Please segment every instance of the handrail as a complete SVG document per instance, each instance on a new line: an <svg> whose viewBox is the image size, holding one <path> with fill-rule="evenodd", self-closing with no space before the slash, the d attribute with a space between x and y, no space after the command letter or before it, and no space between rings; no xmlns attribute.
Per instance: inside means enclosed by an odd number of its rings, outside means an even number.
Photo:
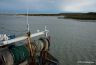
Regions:
<svg viewBox="0 0 96 65"><path fill-rule="evenodd" d="M8 44L12 44L12 43L24 40L28 38L27 34L26 36L23 36L15 38L10 40L2 41L0 42L0 46L3 46ZM45 36L47 32L48 34L48 30L46 30L44 31L35 33L30 35L30 39L31 38L38 36L43 35L45 34Z"/></svg>

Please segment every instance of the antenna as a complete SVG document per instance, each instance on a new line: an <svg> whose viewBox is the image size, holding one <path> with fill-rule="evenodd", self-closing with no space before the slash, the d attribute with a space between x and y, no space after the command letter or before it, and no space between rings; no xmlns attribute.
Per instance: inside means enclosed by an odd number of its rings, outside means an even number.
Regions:
<svg viewBox="0 0 96 65"><path fill-rule="evenodd" d="M30 32L29 26L29 22L28 17L29 8L27 8L27 32Z"/></svg>

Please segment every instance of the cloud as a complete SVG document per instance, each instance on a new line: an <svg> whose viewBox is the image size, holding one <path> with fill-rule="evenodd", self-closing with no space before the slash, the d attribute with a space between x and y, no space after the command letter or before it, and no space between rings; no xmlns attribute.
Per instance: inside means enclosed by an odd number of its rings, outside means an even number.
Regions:
<svg viewBox="0 0 96 65"><path fill-rule="evenodd" d="M43 11L50 11L51 13L51 10L65 12L65 11L72 12L83 12L92 11L96 11L96 6L95 8L96 4L96 0L9 0L11 1L7 0L1 0L0 3L0 9L10 9L17 10L15 9L20 10L18 9L22 10L20 9L25 10L28 8L32 11L32 10L36 10L35 11L37 10L40 11L38 10Z"/></svg>
<svg viewBox="0 0 96 65"><path fill-rule="evenodd" d="M68 2L70 3L65 4L67 5L63 4L61 5L60 8L62 11L77 12L86 12L91 11L91 8L94 7L95 12L96 10L96 8L93 6L96 6L96 2L95 1L83 0L79 0L75 1L75 0L74 1L72 0L70 1Z"/></svg>

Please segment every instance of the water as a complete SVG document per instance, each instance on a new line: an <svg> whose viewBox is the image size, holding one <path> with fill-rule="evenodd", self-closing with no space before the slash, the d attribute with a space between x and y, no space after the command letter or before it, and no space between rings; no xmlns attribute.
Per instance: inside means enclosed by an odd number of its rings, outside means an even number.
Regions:
<svg viewBox="0 0 96 65"><path fill-rule="evenodd" d="M95 65L96 63L96 22L91 20L89 20L93 22L84 21L69 19L60 19L56 18L59 16L50 17L52 16L29 16L29 19L30 29L32 33L36 32L37 29L42 30L43 30L45 25L48 26L48 30L50 30L50 33L49 33L51 37L51 51L50 49L51 54L52 54L60 61L60 65ZM27 30L26 25L27 27L26 22L26 17L24 16L12 16L0 15L0 33L15 34L18 36L22 35L26 35L25 34Z"/></svg>

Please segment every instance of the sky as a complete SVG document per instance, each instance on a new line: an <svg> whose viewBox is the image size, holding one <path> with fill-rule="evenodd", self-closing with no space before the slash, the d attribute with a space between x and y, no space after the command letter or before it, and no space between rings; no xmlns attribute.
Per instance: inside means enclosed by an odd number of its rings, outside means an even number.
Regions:
<svg viewBox="0 0 96 65"><path fill-rule="evenodd" d="M81 13L90 12L96 12L96 6L95 8L96 4L96 0L0 0L0 13L26 13L27 9L29 9L29 13L61 13L76 12L83 12Z"/></svg>

